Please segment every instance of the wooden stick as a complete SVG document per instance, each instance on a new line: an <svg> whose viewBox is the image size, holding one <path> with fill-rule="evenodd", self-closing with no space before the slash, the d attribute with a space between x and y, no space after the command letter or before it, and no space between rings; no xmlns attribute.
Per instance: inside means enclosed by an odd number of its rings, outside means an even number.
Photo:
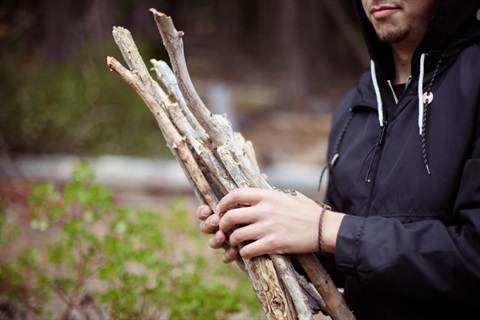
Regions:
<svg viewBox="0 0 480 320"><path fill-rule="evenodd" d="M203 174L189 148L184 137L180 135L168 115L169 108L165 105L165 99L171 99L150 76L141 58L128 30L121 28L114 28L114 37L125 59L131 70L125 68L113 58L107 57L107 64L140 95L156 118L172 152L183 165L187 175L211 208L215 208L218 199ZM288 307L287 297L283 291L275 270L268 257L264 256L249 260L244 262L248 274L254 285L255 292L269 318L274 319L295 319Z"/></svg>
<svg viewBox="0 0 480 320"><path fill-rule="evenodd" d="M310 280L322 297L327 307L329 314L333 319L354 320L355 318L351 311L348 308L341 294L337 289L335 285L317 258L312 254L298 254L294 256L304 269Z"/></svg>
<svg viewBox="0 0 480 320"><path fill-rule="evenodd" d="M239 187L251 187L273 189L261 176L251 142L245 140L241 134L233 131L231 125L225 117L213 114L206 108L194 88L189 76L184 56L182 39L183 33L176 30L170 18L156 10L151 9L170 58L173 72L164 61L151 60L159 83L153 80L128 30L116 26L113 31L114 38L129 68L125 68L114 58L108 56L106 64L133 88L144 101L155 117L170 149L180 164L193 187L198 198L214 210L219 199L232 190ZM266 255L247 260L237 257L237 262L250 278L256 295L269 319L311 319L315 307L311 303L315 300L321 307L323 299L333 319L354 319L343 317L343 310L348 310L342 299L332 293L339 292L329 279L328 274L320 273L324 269L314 255L300 255L298 261L305 270L321 298L311 299L314 294L307 294L305 283L300 283L298 275L291 264L287 255Z"/></svg>

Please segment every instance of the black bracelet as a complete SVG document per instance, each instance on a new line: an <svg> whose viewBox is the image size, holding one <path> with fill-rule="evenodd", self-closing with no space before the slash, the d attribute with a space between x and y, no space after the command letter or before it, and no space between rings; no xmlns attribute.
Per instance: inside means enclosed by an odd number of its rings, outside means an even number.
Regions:
<svg viewBox="0 0 480 320"><path fill-rule="evenodd" d="M319 202L317 202L322 208L319 219L318 232L318 246L320 254L323 255L325 254L323 249L322 238L322 228L324 215L326 210L331 210L331 208L329 206Z"/></svg>

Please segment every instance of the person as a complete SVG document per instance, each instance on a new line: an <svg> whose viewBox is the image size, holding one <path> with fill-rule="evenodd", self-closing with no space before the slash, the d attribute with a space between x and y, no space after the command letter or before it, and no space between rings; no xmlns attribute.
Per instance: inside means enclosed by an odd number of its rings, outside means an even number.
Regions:
<svg viewBox="0 0 480 320"><path fill-rule="evenodd" d="M201 221L201 232L213 234L208 241L212 248L220 248L226 240L226 233L234 229L229 238L230 248L222 255L225 262L232 262L238 254L247 259L263 254L316 253L338 286L343 287L345 300L357 319L476 319L480 298L480 0L353 0L371 58L370 67L360 78L355 88L348 92L334 113L328 151L328 184L324 202L330 207L322 213L323 207L302 194L294 196L276 191L239 188L227 194L219 203L214 212L205 206L199 206L196 212ZM241 243L245 244L239 252L234 247Z"/></svg>

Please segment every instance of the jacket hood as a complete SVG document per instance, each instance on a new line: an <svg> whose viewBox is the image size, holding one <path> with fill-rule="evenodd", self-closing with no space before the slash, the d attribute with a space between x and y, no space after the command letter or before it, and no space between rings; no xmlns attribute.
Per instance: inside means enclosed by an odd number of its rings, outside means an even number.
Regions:
<svg viewBox="0 0 480 320"><path fill-rule="evenodd" d="M412 58L412 74L418 67L421 53L436 53L441 54L447 52L458 51L473 41L480 38L480 0L436 0L433 16L428 26L424 37L414 54ZM390 79L393 75L393 61L390 46L379 41L374 29L368 19L363 9L361 0L353 0L353 4L361 26L371 58L386 77Z"/></svg>
<svg viewBox="0 0 480 320"><path fill-rule="evenodd" d="M431 174L428 158L428 149L426 136L428 111L433 95L431 89L436 77L448 69L462 50L473 43L480 41L480 0L435 0L432 17L429 22L424 36L414 53L412 57L410 79L408 85L409 90L415 90L416 85L418 110L418 126L421 143L421 151L427 174ZM370 68L370 74L365 74L357 88L352 100L353 106L368 106L377 110L379 124L383 131L389 120L384 114L384 94L390 95L393 90L390 80L394 78L394 65L391 47L379 40L373 27L363 9L362 0L353 0L353 5L359 20L371 59ZM336 142L334 159L339 158L339 150L342 143L344 134L347 130L351 119L346 122ZM391 0L390 2L400 2L405 0ZM403 108L396 108L397 112ZM370 77L371 81L366 79ZM371 93L373 89L373 97Z"/></svg>

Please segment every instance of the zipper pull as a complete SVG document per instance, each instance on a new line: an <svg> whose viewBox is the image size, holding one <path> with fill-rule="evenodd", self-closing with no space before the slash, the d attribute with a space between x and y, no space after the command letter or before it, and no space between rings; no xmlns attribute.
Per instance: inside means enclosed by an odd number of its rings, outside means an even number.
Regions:
<svg viewBox="0 0 480 320"><path fill-rule="evenodd" d="M379 137L377 141L377 145L380 146L382 143L386 132L387 126L388 125L387 121L384 121Z"/></svg>

